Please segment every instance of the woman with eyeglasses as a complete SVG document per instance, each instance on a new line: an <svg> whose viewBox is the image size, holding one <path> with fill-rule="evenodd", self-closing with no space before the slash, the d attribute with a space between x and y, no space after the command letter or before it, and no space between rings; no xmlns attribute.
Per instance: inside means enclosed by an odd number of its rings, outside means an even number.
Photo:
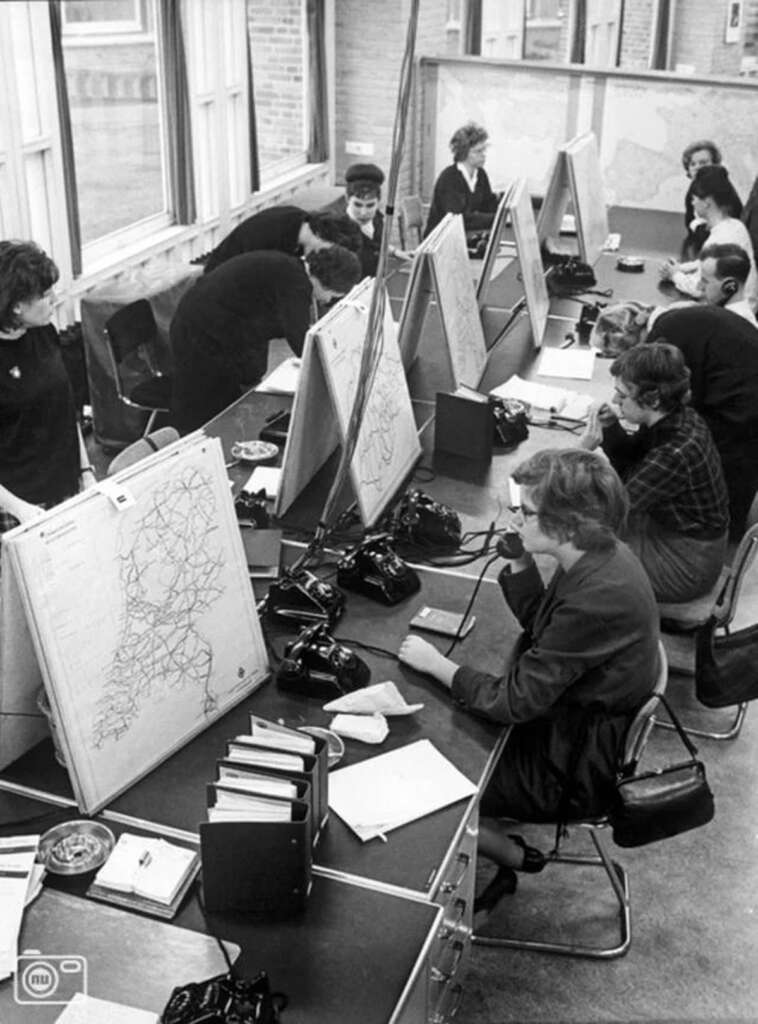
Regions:
<svg viewBox="0 0 758 1024"><path fill-rule="evenodd" d="M34 242L0 241L0 533L41 513L43 508L49 507L96 482L78 426L72 388L63 362L57 330L51 323L55 298L53 288L60 275L55 264Z"/></svg>
<svg viewBox="0 0 758 1024"><path fill-rule="evenodd" d="M512 476L521 488L521 505L512 525L523 545L523 553L505 548L508 559L498 579L506 601L523 630L501 677L456 664L419 636L407 636L397 653L400 661L437 679L465 707L494 721L512 726L503 754L482 797L478 852L500 865L497 874L476 901L475 911L489 912L502 895L516 890L516 871L538 872L546 858L500 819L532 822L569 820L607 812L612 799L617 760L629 722L652 688L658 665L658 614L650 583L638 560L617 537L626 516L626 498L617 474L602 456L579 449L540 451L519 465ZM557 566L548 586L544 585L533 556L548 556Z"/></svg>
<svg viewBox="0 0 758 1024"><path fill-rule="evenodd" d="M615 385L613 403L619 413L606 404L592 411L580 444L590 450L600 445L625 484L630 506L629 527L625 538L648 572L658 602L687 602L707 593L716 582L724 565L729 521L728 499L721 460L706 422L690 406L690 372L679 349L664 342L652 342L624 351L610 366ZM633 434L625 430L618 418L638 428Z"/></svg>
<svg viewBox="0 0 758 1024"><path fill-rule="evenodd" d="M497 209L499 198L493 191L484 167L488 145L488 134L484 128L470 121L454 133L449 144L454 162L442 171L435 184L425 232L426 237L447 213L462 214L466 231L486 230L491 226Z"/></svg>

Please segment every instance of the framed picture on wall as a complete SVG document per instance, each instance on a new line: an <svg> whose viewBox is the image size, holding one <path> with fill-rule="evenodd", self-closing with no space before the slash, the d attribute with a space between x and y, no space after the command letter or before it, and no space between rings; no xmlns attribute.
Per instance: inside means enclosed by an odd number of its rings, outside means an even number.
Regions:
<svg viewBox="0 0 758 1024"><path fill-rule="evenodd" d="M743 9L743 5L742 0L732 0L727 5L727 14L725 30L725 43L738 43L741 37Z"/></svg>

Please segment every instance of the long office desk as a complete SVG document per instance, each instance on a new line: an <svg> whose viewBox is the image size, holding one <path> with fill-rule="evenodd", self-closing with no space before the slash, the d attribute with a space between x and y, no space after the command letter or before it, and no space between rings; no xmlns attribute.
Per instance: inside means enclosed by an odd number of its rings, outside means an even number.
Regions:
<svg viewBox="0 0 758 1024"><path fill-rule="evenodd" d="M240 963L247 974L264 966L297 1003L292 1021L444 1021L454 1009L469 943L475 867L478 799L474 796L391 833L386 844L376 840L363 845L333 813L314 853L314 888L304 917L274 927L226 918L210 922L214 932L242 946ZM227 739L246 729L249 711L290 724L328 724L320 703L286 695L270 681L108 806L102 814L115 828L149 828L169 835L193 836L205 813L205 782L210 780ZM436 390L450 387L440 369L439 338L426 331L410 378L424 454L423 463L434 475L415 484L458 510L466 530L506 525L509 496L506 483L514 464L539 447L575 445L577 436L536 426L513 453L496 453L488 466L473 466L435 458L429 409ZM378 654L357 650L372 669L372 681L394 678L409 701L424 703L421 713L392 724L389 738L380 749L347 742L345 765L427 736L481 791L505 740L501 730L458 709L438 686ZM462 611L474 584L470 575L422 569L423 590L401 605L389 609L350 593L347 613L334 631L337 638L375 643L394 654L415 609L423 602ZM474 609L479 624L453 656L498 672L518 631L494 582L486 580ZM62 805L61 815L75 814L73 795L66 771L54 762L51 742L45 741L3 772L0 786ZM291 405L287 397L248 393L205 428L220 439L228 460L233 441L256 437L268 414ZM492 349L481 390L488 390L514 373L533 376L536 356L526 316L518 316ZM661 297L657 287L656 260L650 259L643 275L623 275L615 269L616 254L597 261L598 287L613 287L614 298L631 297L653 302ZM295 538L308 538L318 518L334 467L334 459L310 483L281 524ZM362 992L372 992L360 978L384 973L385 943L394 949L409 934L390 993L375 1017L368 1015ZM560 344L579 307L573 300L554 300L544 345ZM552 384L610 397L609 361L597 359L593 381L547 380ZM181 910L176 924L203 932L206 926L193 904ZM239 464L228 469L236 491L248 479L250 468ZM284 635L272 640L280 652ZM0 987L0 1010L7 991Z"/></svg>

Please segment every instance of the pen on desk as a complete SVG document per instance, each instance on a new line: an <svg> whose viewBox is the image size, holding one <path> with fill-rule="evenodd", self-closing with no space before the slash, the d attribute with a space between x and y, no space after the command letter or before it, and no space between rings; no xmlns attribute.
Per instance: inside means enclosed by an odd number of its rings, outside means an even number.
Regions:
<svg viewBox="0 0 758 1024"><path fill-rule="evenodd" d="M560 349L566 349L572 346L576 340L575 334L570 333L566 333L564 342L560 345Z"/></svg>

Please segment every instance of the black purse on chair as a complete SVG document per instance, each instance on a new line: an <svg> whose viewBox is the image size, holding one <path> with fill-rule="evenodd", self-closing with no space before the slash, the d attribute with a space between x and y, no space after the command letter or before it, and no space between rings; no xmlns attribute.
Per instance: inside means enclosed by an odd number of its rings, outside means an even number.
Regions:
<svg viewBox="0 0 758 1024"><path fill-rule="evenodd" d="M715 814L713 796L707 781L704 764L697 759L697 751L665 699L662 695L661 700L690 755L690 759L646 772L638 772L636 763L622 766L617 775L616 784L616 804L609 816L612 827L614 842L621 847L638 847L705 825Z"/></svg>

